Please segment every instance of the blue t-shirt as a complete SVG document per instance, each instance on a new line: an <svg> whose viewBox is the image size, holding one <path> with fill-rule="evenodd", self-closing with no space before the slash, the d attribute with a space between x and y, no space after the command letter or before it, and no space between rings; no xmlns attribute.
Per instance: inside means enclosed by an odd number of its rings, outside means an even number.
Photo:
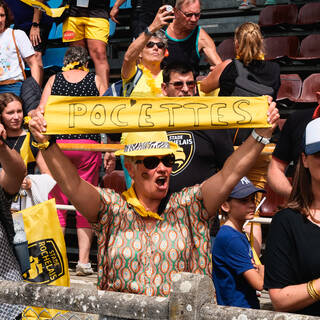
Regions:
<svg viewBox="0 0 320 320"><path fill-rule="evenodd" d="M216 291L217 301L218 305L234 306L239 307L259 309L260 308L259 301L256 295L256 290L250 286L242 274L246 271L254 268L252 261L253 261L253 254L249 242L244 234L236 230L229 226L224 225L220 229L215 240L212 251L213 269L213 279Z"/></svg>

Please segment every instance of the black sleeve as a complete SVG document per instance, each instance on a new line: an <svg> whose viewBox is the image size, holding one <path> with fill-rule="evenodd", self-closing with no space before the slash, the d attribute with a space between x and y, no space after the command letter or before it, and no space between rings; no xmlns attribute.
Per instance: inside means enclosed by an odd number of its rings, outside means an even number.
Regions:
<svg viewBox="0 0 320 320"><path fill-rule="evenodd" d="M266 244L265 259L265 270L264 285L265 289L280 288L295 284L294 270L297 263L294 251L294 236L291 227L290 219L294 218L294 216L290 214L290 209L284 209L276 214L273 218L270 227Z"/></svg>
<svg viewBox="0 0 320 320"><path fill-rule="evenodd" d="M292 117L289 117L282 128L280 138L274 150L273 155L274 156L278 159L285 162L290 163L293 159L292 151L293 147L292 137L293 133L292 123L293 121Z"/></svg>

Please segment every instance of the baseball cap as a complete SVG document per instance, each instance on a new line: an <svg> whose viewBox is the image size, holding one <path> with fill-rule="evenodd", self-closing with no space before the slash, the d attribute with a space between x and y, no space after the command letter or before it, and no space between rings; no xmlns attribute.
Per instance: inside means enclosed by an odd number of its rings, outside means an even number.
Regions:
<svg viewBox="0 0 320 320"><path fill-rule="evenodd" d="M237 183L237 184L234 188L229 196L231 198L240 199L245 198L250 195L257 192L261 192L265 193L265 191L266 190L255 187L249 179L245 176Z"/></svg>
<svg viewBox="0 0 320 320"><path fill-rule="evenodd" d="M304 151L306 155L311 155L320 151L320 118L316 118L308 123L306 127L304 138Z"/></svg>

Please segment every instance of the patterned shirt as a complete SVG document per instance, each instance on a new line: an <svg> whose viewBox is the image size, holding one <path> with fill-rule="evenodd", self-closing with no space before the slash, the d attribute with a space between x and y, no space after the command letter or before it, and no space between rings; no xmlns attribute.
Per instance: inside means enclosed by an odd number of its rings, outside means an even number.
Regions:
<svg viewBox="0 0 320 320"><path fill-rule="evenodd" d="M186 188L179 192L172 194L162 215L163 220L158 220L153 230L149 232L146 231L144 220L126 201L121 195L110 189L100 189L103 206L97 223L93 225L98 237L98 289L141 294L152 296L167 296L170 292L171 284L173 275L180 272L188 272L211 275L211 265L208 214L204 208L200 185Z"/></svg>

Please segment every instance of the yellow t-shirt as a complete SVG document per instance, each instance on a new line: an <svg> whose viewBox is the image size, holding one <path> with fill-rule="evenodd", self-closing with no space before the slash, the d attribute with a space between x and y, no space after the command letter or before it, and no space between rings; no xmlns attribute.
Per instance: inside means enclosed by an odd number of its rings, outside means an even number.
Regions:
<svg viewBox="0 0 320 320"><path fill-rule="evenodd" d="M142 67L142 71L143 71L141 76L133 90L130 96L141 97L152 96L157 97L162 95L161 92L161 85L163 81L162 73L162 69L156 77L153 77L149 70L145 68ZM128 79L122 79L124 84L124 85L130 81L135 75L137 71L137 66L136 68L133 76Z"/></svg>

